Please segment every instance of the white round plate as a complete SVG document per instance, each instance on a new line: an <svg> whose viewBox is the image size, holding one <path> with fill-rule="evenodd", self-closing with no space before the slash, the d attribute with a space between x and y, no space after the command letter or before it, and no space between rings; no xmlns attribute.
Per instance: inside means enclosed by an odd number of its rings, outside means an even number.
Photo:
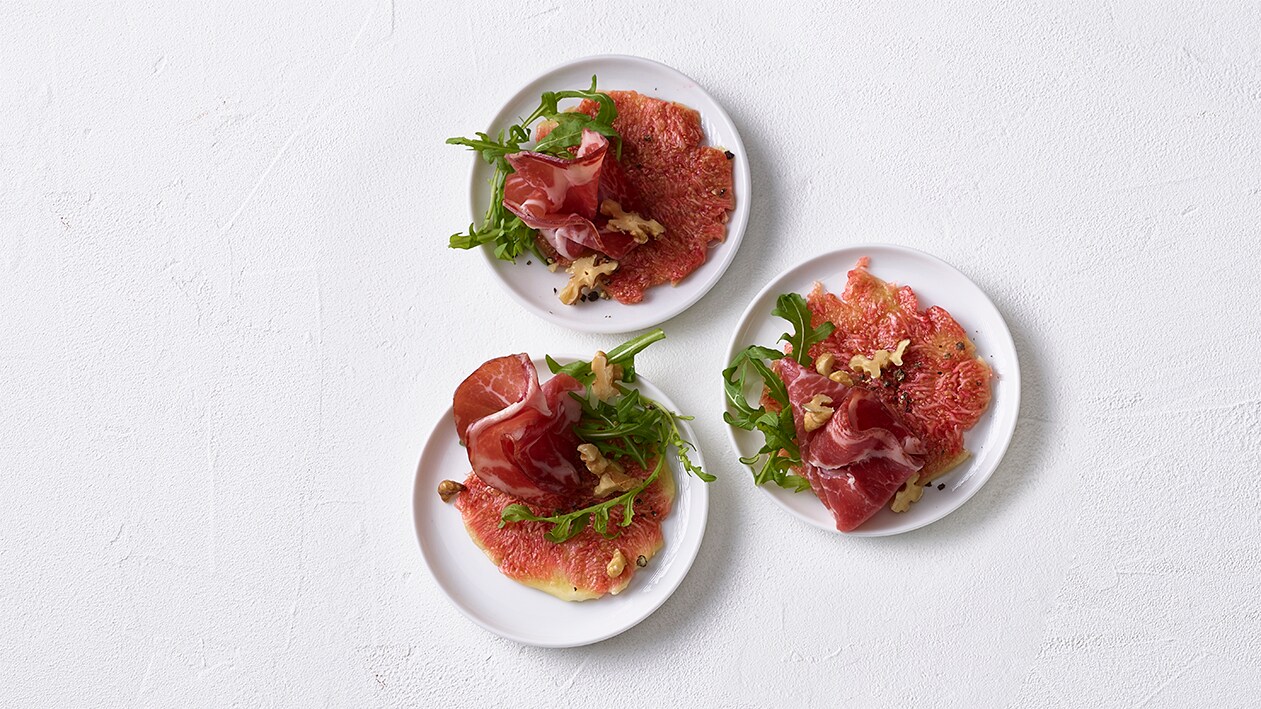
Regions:
<svg viewBox="0 0 1261 709"><path fill-rule="evenodd" d="M610 299L568 306L561 304L553 290L563 287L569 277L563 273L552 273L536 258L520 257L515 264L495 258L490 248L480 248L494 275L514 299L534 314L565 327L588 333L620 333L652 327L678 315L705 295L725 272L737 252L748 221L750 200L750 174L747 156L737 129L723 108L694 81L670 67L648 59L618 55L602 55L575 60L555 68L527 84L505 104L491 124L490 135L529 115L538 105L542 93L549 90L587 89L594 74L600 90L634 90L643 94L683 104L699 112L707 144L732 151L735 207L730 215L725 240L712 246L704 264L674 287L665 284L647 290L643 302L627 306ZM488 208L492 167L478 156L469 156L474 161L470 187L473 220L480 221Z"/></svg>
<svg viewBox="0 0 1261 709"><path fill-rule="evenodd" d="M964 275L942 260L920 251L893 245L871 245L846 248L810 259L781 273L755 297L742 316L731 341L726 362L751 343L779 348L778 337L786 330L786 322L770 315L779 294L793 292L806 295L818 280L831 292L840 294L847 280L847 274L862 256L870 257L869 271L886 281L913 287L923 308L935 305L945 308L963 327L995 374L990 406L975 427L965 434L965 446L973 455L934 483L906 513L893 513L887 506L847 536L886 536L914 530L938 520L961 506L982 487L998 466L1012 438L1019 410L1020 376L1015 346L1004 319L986 295ZM795 493L770 483L761 487L778 504L798 518L821 529L838 533L832 515L810 491ZM733 445L741 456L751 456L764 444L760 433L727 427ZM943 491L936 488L938 482L947 485Z"/></svg>
<svg viewBox="0 0 1261 709"><path fill-rule="evenodd" d="M564 601L506 578L471 540L453 503L443 503L435 491L442 479L464 480L470 469L465 449L458 442L450 407L437 422L423 450L417 472L413 496L414 519L422 555L434 579L456 607L474 622L495 634L525 644L543 647L574 647L602 641L628 630L660 607L678 587L691 566L702 543L708 508L707 484L685 473L674 459L669 466L677 486L673 508L663 524L664 546L621 593L583 602ZM677 411L666 395L640 375L634 385L652 398ZM685 421L679 422L684 438L696 444L695 432ZM544 381L548 371L542 358L533 360ZM700 450L689 452L693 461L704 467ZM563 364L575 357L556 357Z"/></svg>

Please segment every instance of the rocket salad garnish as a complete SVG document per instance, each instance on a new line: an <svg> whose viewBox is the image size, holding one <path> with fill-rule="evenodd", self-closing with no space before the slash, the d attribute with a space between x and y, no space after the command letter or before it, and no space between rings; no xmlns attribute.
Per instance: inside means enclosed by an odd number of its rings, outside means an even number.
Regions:
<svg viewBox="0 0 1261 709"><path fill-rule="evenodd" d="M506 159L507 155L527 150L569 159L575 158L571 149L581 144L584 129L595 131L608 138L620 157L621 138L613 126L618 112L610 95L596 91L596 77L592 76L590 89L542 93L540 106L526 118L495 135L479 132L475 138L457 137L447 138L446 143L471 148L496 169L491 181L490 205L481 225L470 224L468 232L451 235L449 244L451 248L469 249L486 244L493 244L496 258L514 262L518 256L528 251L543 259L535 240L536 232L503 205L505 178L514 171ZM595 117L580 112L562 110L558 104L567 99L590 99L599 105ZM522 147L532 140L530 127L539 119L555 124L547 136L531 147Z"/></svg>
<svg viewBox="0 0 1261 709"><path fill-rule="evenodd" d="M512 522L537 521L553 524L546 537L550 542L561 543L581 533L589 524L608 539L621 533L616 527L610 530L610 511L617 507L623 508L619 527L629 526L633 519L635 498L656 481L664 467L667 450L673 447L676 458L687 472L706 482L716 480L691 461L688 452L695 449L693 444L682 437L678 422L692 419L672 411L628 385L636 380L634 357L648 346L666 337L662 329L656 329L622 344L607 353L607 367L619 366L622 374L615 383L616 395L601 400L594 391L597 375L590 360L562 365L549 356L547 362L552 374L566 373L586 386L584 394L570 394L582 403L583 412L573 431L580 440L593 445L611 462L632 462L642 470L652 469L651 473L631 489L582 509L546 516L535 515L525 504L511 504L502 509L500 527Z"/></svg>
<svg viewBox="0 0 1261 709"><path fill-rule="evenodd" d="M770 362L791 356L804 367L813 363L808 351L812 346L826 339L835 329L831 322L825 322L817 328L811 327L811 313L803 297L796 293L779 295L772 315L785 319L793 326L793 332L781 334L780 341L790 343L791 354L763 346L753 345L741 351L723 372L725 394L734 411L724 412L724 419L728 424L745 430L761 432L765 440L764 445L752 456L740 458L741 462L751 467L756 485L773 482L781 487L799 492L810 487L809 481L791 471L802 465L793 416L786 387L780 378L771 368ZM756 384L753 374L760 378L766 395L778 404L778 411L768 411L765 406L751 404L746 396L749 387Z"/></svg>
<svg viewBox="0 0 1261 709"><path fill-rule="evenodd" d="M664 458L659 456L652 473L637 487L616 497L577 511L543 517L534 515L528 507L519 503L509 505L502 510L500 527L512 522L531 521L548 522L554 526L544 535L551 542L562 543L581 533L589 523L598 532L607 538L614 538L621 533L617 530L609 531L610 511L617 506L622 506L622 519L618 526L625 527L630 525L634 516L634 503L637 496L657 479L664 464Z"/></svg>

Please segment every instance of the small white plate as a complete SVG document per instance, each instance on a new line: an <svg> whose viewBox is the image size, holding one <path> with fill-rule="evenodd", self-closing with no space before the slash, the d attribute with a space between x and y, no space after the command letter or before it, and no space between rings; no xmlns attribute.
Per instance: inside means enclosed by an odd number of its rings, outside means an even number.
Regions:
<svg viewBox="0 0 1261 709"><path fill-rule="evenodd" d="M935 305L945 308L963 327L995 374L990 406L975 427L965 434L965 446L972 454L964 463L937 480L906 513L893 513L887 506L847 536L886 536L914 530L938 520L961 506L982 487L998 466L1010 443L1018 417L1020 390L1019 367L1014 343L1004 320L987 296L963 274L943 261L918 250L892 245L871 245L846 248L810 259L781 273L755 297L742 316L732 338L726 361L730 362L737 353L753 343L778 348L777 338L786 330L786 322L770 314L779 295L790 291L806 295L818 280L831 292L841 293L847 280L847 274L862 256L870 257L870 272L886 281L913 287L923 308ZM770 483L761 487L775 502L800 519L824 530L837 532L833 516L810 491L795 493ZM727 427L733 445L741 456L751 456L764 444L760 433ZM946 490L936 490L937 483L945 483Z"/></svg>
<svg viewBox="0 0 1261 709"><path fill-rule="evenodd" d="M602 641L628 630L660 607L678 587L691 566L702 543L708 511L708 485L686 473L672 457L670 467L676 483L676 496L672 510L663 523L664 546L622 593L582 602L567 602L506 578L471 540L453 503L443 503L435 491L442 479L464 480L470 469L465 449L458 442L450 407L437 422L423 450L413 493L414 519L422 555L434 579L456 607L474 622L495 634L525 644L543 647L574 647ZM666 395L639 374L635 386L645 394L673 410L678 410ZM695 445L698 439L687 422L679 422L684 437ZM548 370L543 359L533 360L545 382ZM704 467L700 449L688 453L694 462ZM564 364L576 357L555 357Z"/></svg>
<svg viewBox="0 0 1261 709"><path fill-rule="evenodd" d="M634 90L643 94L683 104L699 112L707 144L732 151L735 207L730 215L725 240L712 246L706 262L674 287L665 284L648 289L642 302L627 306L610 299L568 306L561 304L553 290L563 287L569 277L563 273L552 273L536 258L521 256L515 264L497 259L489 248L480 248L493 273L513 298L532 313L564 327L588 333L620 333L652 327L674 317L702 298L727 270L738 249L748 221L750 200L750 171L744 146L733 122L721 106L694 81L670 67L648 59L618 55L600 55L576 60L554 68L526 85L508 101L492 121L490 135L529 115L538 105L542 93L549 90L587 89L594 74L600 90ZM474 162L470 185L471 207L473 220L480 222L488 208L492 167L479 157L470 155Z"/></svg>

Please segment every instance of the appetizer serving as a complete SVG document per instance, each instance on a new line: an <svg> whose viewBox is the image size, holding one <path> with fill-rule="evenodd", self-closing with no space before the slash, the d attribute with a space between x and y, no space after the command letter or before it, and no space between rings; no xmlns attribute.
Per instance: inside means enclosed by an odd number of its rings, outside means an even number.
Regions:
<svg viewBox="0 0 1261 709"><path fill-rule="evenodd" d="M844 290L838 297L817 283L806 298L794 292L778 296L773 314L790 322L793 332L783 334L784 351L753 344L739 352L723 374L729 409L723 418L734 427L763 434L765 443L755 454L740 459L752 467L757 485L773 482L795 492L811 488L833 517L838 531L855 531L887 504L893 512L905 512L922 499L925 488L967 458L963 435L978 422L990 403L992 373L963 329L947 311L936 305L923 311L911 286L897 287L871 274L865 256L849 273ZM749 390L760 381L762 394L749 401Z"/></svg>
<svg viewBox="0 0 1261 709"><path fill-rule="evenodd" d="M683 437L679 425L684 418L636 389L635 355L665 335L657 329L588 360L563 364L547 357L552 377L541 384L534 364L527 355L510 355L486 361L456 388L453 405L454 427L473 471L461 480L443 480L436 493L457 507L468 534L505 576L568 601L585 600L621 592L664 545L662 526L674 503L675 483L668 458L672 457L689 473L707 482L714 479L691 461L692 444Z"/></svg>
<svg viewBox="0 0 1261 709"><path fill-rule="evenodd" d="M450 238L450 247L468 249L483 245L504 261L538 260L569 276L552 284L556 299L567 306L607 298L626 304L640 303L648 289L666 282L676 284L705 264L710 246L725 239L728 217L735 204L732 151L708 146L699 113L687 106L631 91L599 91L594 76L588 89L544 92L536 111L498 133L448 139L447 143L469 147L493 168L489 206L481 222Z"/></svg>

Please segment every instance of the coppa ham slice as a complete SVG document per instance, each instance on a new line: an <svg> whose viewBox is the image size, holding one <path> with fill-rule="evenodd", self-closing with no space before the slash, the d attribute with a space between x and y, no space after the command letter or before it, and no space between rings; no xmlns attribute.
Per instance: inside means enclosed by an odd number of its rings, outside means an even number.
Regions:
<svg viewBox="0 0 1261 709"><path fill-rule="evenodd" d="M455 392L453 406L455 422L460 441L466 445L473 472L486 484L521 500L542 506L556 508L590 496L595 478L586 473L577 452L579 441L571 430L581 414L581 404L568 394L586 391L582 384L568 375L557 374L540 387L536 369L527 354L517 354L489 360L461 383Z"/></svg>
<svg viewBox="0 0 1261 709"><path fill-rule="evenodd" d="M572 160L535 152L525 151L507 155L506 159L515 171L505 178L503 204L528 226L538 231L556 252L567 259L577 258L591 249L618 259L637 244L624 234L601 232L593 221L597 218L600 175L609 143L601 134L584 129L582 140Z"/></svg>
<svg viewBox="0 0 1261 709"><path fill-rule="evenodd" d="M777 369L787 387L795 421L804 474L818 497L832 513L841 532L853 531L883 507L922 466L923 445L893 415L875 395L866 390L844 385L803 367L794 360L786 357L777 363ZM829 396L834 411L824 426L810 432L805 431L803 406L817 395Z"/></svg>

